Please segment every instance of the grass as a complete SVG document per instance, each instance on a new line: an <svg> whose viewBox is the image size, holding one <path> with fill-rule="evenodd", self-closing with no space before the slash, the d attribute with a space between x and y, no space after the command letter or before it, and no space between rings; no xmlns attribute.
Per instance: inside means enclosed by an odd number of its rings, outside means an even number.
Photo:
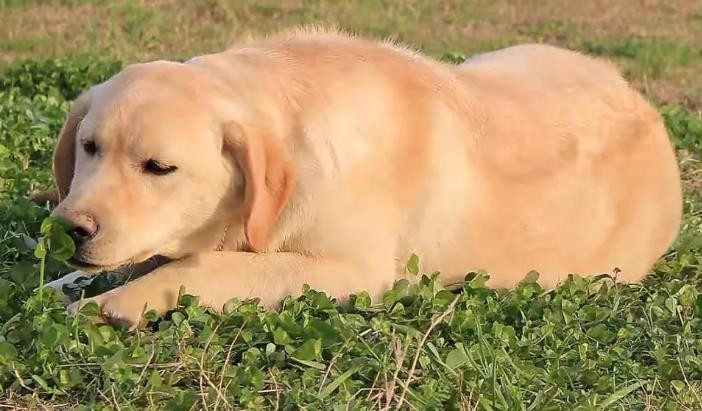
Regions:
<svg viewBox="0 0 702 411"><path fill-rule="evenodd" d="M439 2L427 0L387 0L350 2L341 0L207 0L192 2L177 0L118 0L107 2L92 0L33 1L26 0L0 0L0 66L27 58L63 57L67 55L96 55L125 62L166 57L179 58L221 49L247 33L263 33L296 24L324 22L376 37L393 37L421 48L431 55L438 56L448 51L473 53L519 42L542 41L587 51L594 49L617 61L630 75L630 79L660 103L680 103L695 111L701 108L702 86L697 80L702 69L702 6L691 0L619 0L613 6L605 2L578 2L567 0L540 0L521 2L506 0L446 0Z"/></svg>
<svg viewBox="0 0 702 411"><path fill-rule="evenodd" d="M701 95L694 81L700 72L700 13L687 2L656 3L656 7L623 7L601 17L594 6L535 1L532 8L516 8L505 2L413 1L373 3L214 1L174 5L171 1L116 1L105 5L92 1L35 2L0 0L0 58L3 62L0 91L0 406L19 409L54 408L111 409L333 409L630 410L702 410L702 142ZM240 33L318 19L336 21L372 35L395 34L437 56L452 51L451 58L520 40L545 41L581 49L621 63L630 79L659 105L677 150L685 184L685 221L678 241L642 285L613 284L609 278L583 279L572 277L554 291L541 290L530 274L515 291L494 291L483 286L486 273L470 273L459 292L446 291L420 259L408 265L421 279L417 285L400 282L374 305L364 293L343 306L310 289L300 299L287 299L278 311L264 311L253 301L232 301L222 315L203 310L191 296L183 296L180 307L162 319L150 317L149 327L134 334L88 321L90 306L80 316L69 316L53 291L35 292L36 285L69 271L64 262L71 249L60 227L45 219L49 211L25 201L26 193L50 184L50 155L70 102L86 86L101 81L129 62L154 57L176 57L215 49ZM97 294L123 280L105 274L89 284L78 284L70 290L73 296ZM85 18L80 30L72 29L68 19L79 10Z"/></svg>

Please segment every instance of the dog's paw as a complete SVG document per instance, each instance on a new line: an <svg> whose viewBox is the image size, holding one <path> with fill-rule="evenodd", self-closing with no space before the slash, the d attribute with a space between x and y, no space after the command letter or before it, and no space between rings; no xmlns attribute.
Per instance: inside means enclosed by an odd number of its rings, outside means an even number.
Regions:
<svg viewBox="0 0 702 411"><path fill-rule="evenodd" d="M139 327L144 321L142 316L144 307L140 307L136 305L128 299L122 298L118 290L113 290L97 296L77 301L69 305L68 310L69 313L75 315L88 303L93 302L98 306L99 310L98 316L90 317L93 322L98 323L108 323L112 325L132 331Z"/></svg>

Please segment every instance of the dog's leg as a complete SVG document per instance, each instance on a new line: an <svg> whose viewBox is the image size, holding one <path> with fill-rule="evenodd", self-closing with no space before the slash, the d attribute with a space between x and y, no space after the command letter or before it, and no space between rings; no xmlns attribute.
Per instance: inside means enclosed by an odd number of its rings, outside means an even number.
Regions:
<svg viewBox="0 0 702 411"><path fill-rule="evenodd" d="M199 297L200 304L221 312L225 303L235 297L242 299L260 298L262 305L269 307L275 306L285 295L299 296L305 283L316 290L325 292L332 297L344 299L350 294L367 290L372 297L378 297L391 286L395 276L393 259L364 263L341 261L317 257L309 257L292 253L280 253L262 254L231 252L212 252L198 255L174 262L123 286L82 302L74 303L69 309L74 312L87 301L94 301L100 306L103 319L113 323L134 328L140 324L143 312L153 309L160 315L176 307L180 286L184 287L185 293Z"/></svg>

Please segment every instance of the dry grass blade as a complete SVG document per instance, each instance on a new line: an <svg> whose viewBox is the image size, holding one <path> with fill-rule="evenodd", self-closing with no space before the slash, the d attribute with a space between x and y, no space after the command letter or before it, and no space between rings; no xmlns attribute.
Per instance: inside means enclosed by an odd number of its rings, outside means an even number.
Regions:
<svg viewBox="0 0 702 411"><path fill-rule="evenodd" d="M405 397L411 381L423 348L429 336L435 327L442 322L444 318L453 312L459 300L460 295L456 295L456 296L446 309L446 310L439 315L434 319L425 333L416 349L416 353L406 379L403 390L397 405L397 409L399 410L405 400Z"/></svg>

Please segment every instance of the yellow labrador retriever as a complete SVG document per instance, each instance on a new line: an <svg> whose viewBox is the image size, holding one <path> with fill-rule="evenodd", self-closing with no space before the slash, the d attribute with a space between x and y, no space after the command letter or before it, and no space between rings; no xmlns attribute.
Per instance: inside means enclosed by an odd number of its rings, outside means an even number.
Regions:
<svg viewBox="0 0 702 411"><path fill-rule="evenodd" d="M106 82L92 87L74 102L55 151L54 172L61 199L53 214L71 222L78 249L71 263L90 273L137 263L159 254L174 260L121 287L95 297L105 319L137 326L144 307L162 313L174 307L180 286L216 310L231 298L259 297L264 305L274 305L287 295L299 295L304 283L340 299L366 289L375 298L403 276L406 260L415 252L426 269L440 271L444 282L460 281L468 271L484 269L490 273L490 287L512 287L530 270L541 272L540 284L551 288L570 273L589 275L618 271L619 281L639 281L676 238L681 218L681 187L678 167L666 130L657 112L610 65L573 52L544 45L521 45L479 55L455 67L393 45L321 30L298 30L247 42L220 53L200 56L183 63L160 61L132 65Z"/></svg>

